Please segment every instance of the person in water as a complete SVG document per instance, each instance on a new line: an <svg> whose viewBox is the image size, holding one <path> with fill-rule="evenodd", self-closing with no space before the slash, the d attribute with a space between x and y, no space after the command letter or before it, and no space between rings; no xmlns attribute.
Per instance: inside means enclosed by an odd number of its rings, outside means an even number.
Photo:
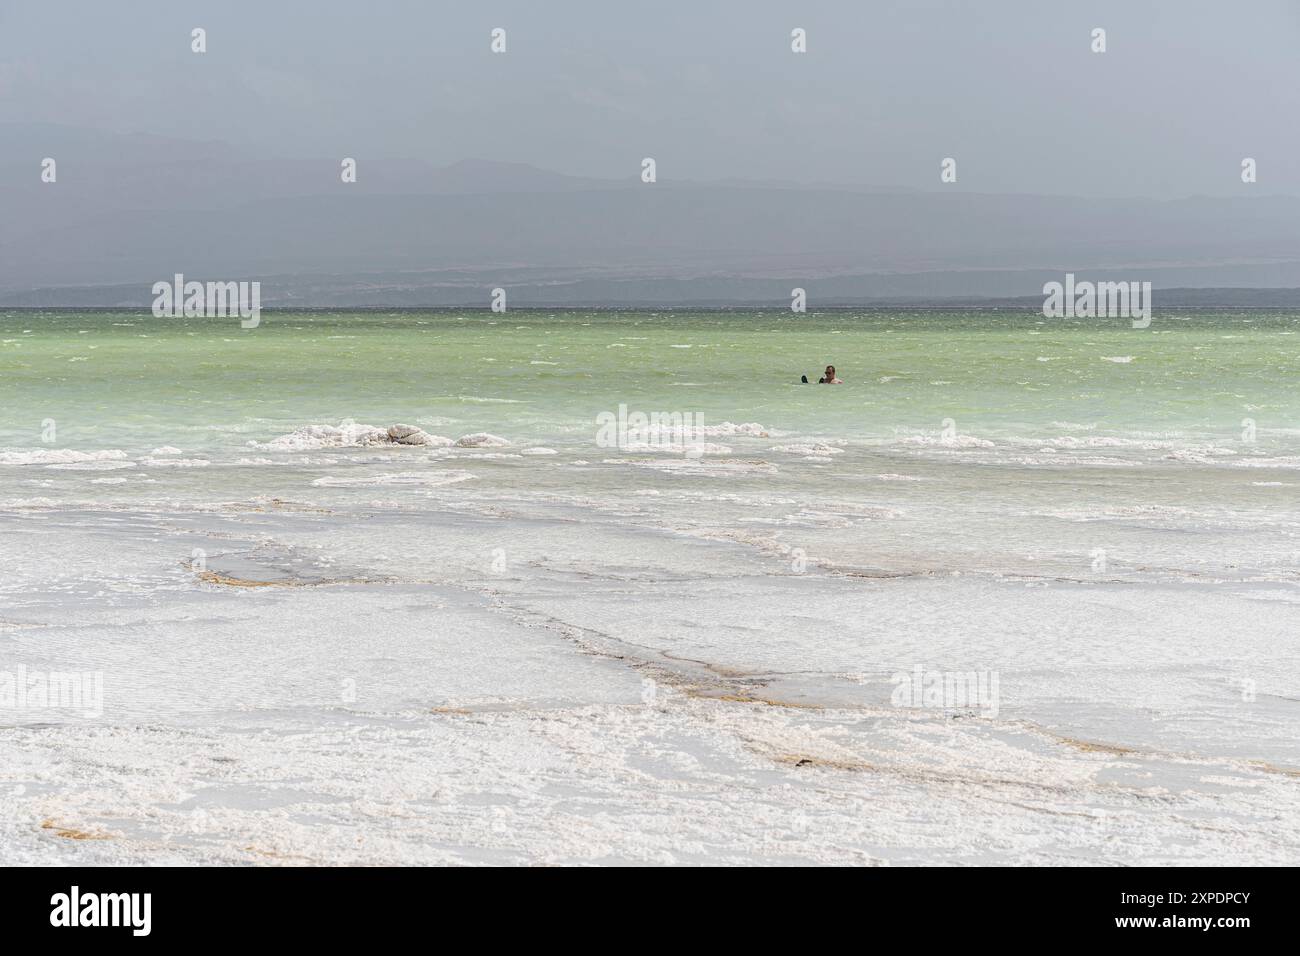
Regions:
<svg viewBox="0 0 1300 956"><path fill-rule="evenodd" d="M836 375L835 366L827 365L824 375L819 381L819 384L844 384Z"/></svg>

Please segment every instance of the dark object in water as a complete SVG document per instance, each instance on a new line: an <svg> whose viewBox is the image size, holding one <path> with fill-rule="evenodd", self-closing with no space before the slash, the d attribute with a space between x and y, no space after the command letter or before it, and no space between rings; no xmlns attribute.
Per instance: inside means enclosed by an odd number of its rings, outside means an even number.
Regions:
<svg viewBox="0 0 1300 956"><path fill-rule="evenodd" d="M801 376L801 383L803 384L807 384L809 383L806 374Z"/></svg>

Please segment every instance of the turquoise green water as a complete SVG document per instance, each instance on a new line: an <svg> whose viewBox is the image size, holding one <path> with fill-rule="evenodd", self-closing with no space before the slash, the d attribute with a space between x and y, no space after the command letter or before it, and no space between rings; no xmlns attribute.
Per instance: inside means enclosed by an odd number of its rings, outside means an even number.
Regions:
<svg viewBox="0 0 1300 956"><path fill-rule="evenodd" d="M770 429L815 436L883 438L910 431L937 431L948 417L965 434L1046 439L1079 425L1092 435L1166 435L1198 441L1234 440L1248 417L1276 452L1288 450L1300 428L1300 315L1273 313L1158 315L1149 330L1132 330L1124 320L1048 320L1032 314L964 313L527 313L264 314L260 328L243 331L236 320L156 318L138 314L0 312L0 447L39 448L42 422L55 420L59 445L140 449L167 442L210 451L270 438L305 423L421 421L442 433L487 430L535 440L588 439L595 415L626 403L635 410L697 412L706 421L759 422ZM815 377L831 362L847 384L832 389L797 385L800 373Z"/></svg>

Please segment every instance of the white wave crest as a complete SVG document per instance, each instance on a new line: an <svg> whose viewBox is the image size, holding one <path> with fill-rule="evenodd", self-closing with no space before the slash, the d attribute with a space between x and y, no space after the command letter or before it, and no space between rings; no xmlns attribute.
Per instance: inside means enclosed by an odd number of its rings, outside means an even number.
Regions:
<svg viewBox="0 0 1300 956"><path fill-rule="evenodd" d="M360 487L397 485L438 486L452 484L476 478L471 472L450 470L437 472L411 472L352 477L338 477L328 476L314 480L311 484L317 487Z"/></svg>
<svg viewBox="0 0 1300 956"><path fill-rule="evenodd" d="M72 449L39 449L27 451L12 451L0 452L0 464L19 465L50 465L105 461L119 461L129 458L125 452L117 449L88 452L77 451Z"/></svg>

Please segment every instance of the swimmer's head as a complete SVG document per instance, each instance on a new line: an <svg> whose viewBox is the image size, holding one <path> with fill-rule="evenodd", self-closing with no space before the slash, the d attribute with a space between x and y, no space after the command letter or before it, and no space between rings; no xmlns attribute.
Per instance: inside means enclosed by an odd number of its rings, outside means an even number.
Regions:
<svg viewBox="0 0 1300 956"><path fill-rule="evenodd" d="M832 379L835 377L836 373L835 367L832 365L828 365L825 370L825 374L828 379Z"/></svg>

